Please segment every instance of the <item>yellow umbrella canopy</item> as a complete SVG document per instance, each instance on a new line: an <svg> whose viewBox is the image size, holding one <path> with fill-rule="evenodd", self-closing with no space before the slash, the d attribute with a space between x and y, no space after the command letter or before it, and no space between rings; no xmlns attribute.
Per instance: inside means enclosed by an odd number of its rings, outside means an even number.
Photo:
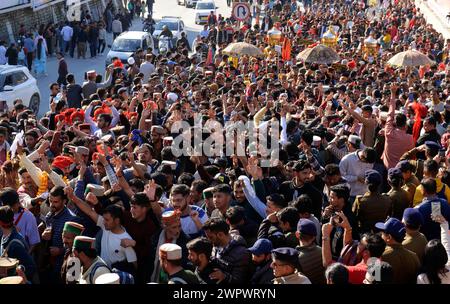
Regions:
<svg viewBox="0 0 450 304"><path fill-rule="evenodd" d="M227 46L223 51L224 54L226 54L237 57L245 55L255 57L261 57L263 56L263 52L257 47L251 44L244 42L238 42L236 43L232 43Z"/></svg>
<svg viewBox="0 0 450 304"><path fill-rule="evenodd" d="M387 63L393 66L400 66L404 67L411 66L416 66L431 65L435 64L435 62L429 58L429 57L422 53L416 50L408 50L399 53L390 58Z"/></svg>
<svg viewBox="0 0 450 304"><path fill-rule="evenodd" d="M299 53L296 58L298 60L302 60L306 63L329 64L335 63L341 59L335 50L329 47L322 44L318 44L318 45L311 48L308 48Z"/></svg>

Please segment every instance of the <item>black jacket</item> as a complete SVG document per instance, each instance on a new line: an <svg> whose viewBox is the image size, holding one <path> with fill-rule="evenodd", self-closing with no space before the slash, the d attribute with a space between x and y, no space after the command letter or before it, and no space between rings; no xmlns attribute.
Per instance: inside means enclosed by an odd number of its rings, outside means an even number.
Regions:
<svg viewBox="0 0 450 304"><path fill-rule="evenodd" d="M272 284L272 280L274 279L274 276L272 268L270 266L272 261L270 258L269 260L265 262L261 265L257 266L256 270L253 275L250 281L252 285L253 284Z"/></svg>
<svg viewBox="0 0 450 304"><path fill-rule="evenodd" d="M248 250L246 246L245 240L240 236L233 236L230 242L224 249L220 251L215 247L213 250L213 255L216 259L219 265L219 268L227 275L223 283L240 284L248 282L249 276L249 269L251 262L250 252Z"/></svg>
<svg viewBox="0 0 450 304"><path fill-rule="evenodd" d="M322 200L322 193L310 183L306 183L301 187L296 187L292 181L283 182L278 192L284 194L286 201L291 201L299 197L300 195L305 194L311 198L313 202L313 214L318 218L321 216L322 206L323 205Z"/></svg>
<svg viewBox="0 0 450 304"><path fill-rule="evenodd" d="M82 92L82 87L78 84L68 84L67 87L67 100L69 104L69 108L81 108L81 103L83 99Z"/></svg>

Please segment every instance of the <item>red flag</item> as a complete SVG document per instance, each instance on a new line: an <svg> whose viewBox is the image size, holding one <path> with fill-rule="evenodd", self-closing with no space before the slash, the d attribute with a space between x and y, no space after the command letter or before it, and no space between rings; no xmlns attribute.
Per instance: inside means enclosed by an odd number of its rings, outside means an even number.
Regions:
<svg viewBox="0 0 450 304"><path fill-rule="evenodd" d="M291 58L291 44L290 39L286 38L285 38L283 43L282 52L282 59L285 61L289 61Z"/></svg>

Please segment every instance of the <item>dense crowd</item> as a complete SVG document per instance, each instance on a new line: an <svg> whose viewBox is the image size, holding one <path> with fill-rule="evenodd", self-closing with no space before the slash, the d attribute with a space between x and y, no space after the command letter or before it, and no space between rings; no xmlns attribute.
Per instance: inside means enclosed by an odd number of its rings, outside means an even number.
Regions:
<svg viewBox="0 0 450 304"><path fill-rule="evenodd" d="M255 12L256 25L218 17L195 40L190 54L187 39L163 55L155 55L152 49L139 49L124 63L115 57L103 76L88 70L83 84L77 84L72 73L66 76L67 85L51 84L50 111L40 119L17 99L12 110L0 116L0 204L0 226L2 233L0 253L19 261L8 268L5 275L27 283L58 284L130 283L213 284L251 283L256 284L386 284L390 283L427 284L449 283L450 157L450 88L449 43L427 23L411 0L392 0L377 15L357 1L306 1L303 14L295 2L279 1L266 5L262 19ZM332 65L302 63L294 58L299 52L317 42L331 25L339 37L335 48L342 60ZM393 67L385 64L394 54L412 47L436 61L435 66ZM231 57L221 52L230 42L245 41L265 50L265 58ZM210 143L239 122L253 122L261 141L252 143L250 131L234 134L219 145ZM290 52L281 56L268 43L267 32L276 26L291 45ZM378 53L369 57L365 52L364 41L369 35L378 41ZM226 154L227 149L242 145L244 153ZM173 148L181 137L185 141L179 150ZM197 139L198 134L203 145L188 146Z"/></svg>

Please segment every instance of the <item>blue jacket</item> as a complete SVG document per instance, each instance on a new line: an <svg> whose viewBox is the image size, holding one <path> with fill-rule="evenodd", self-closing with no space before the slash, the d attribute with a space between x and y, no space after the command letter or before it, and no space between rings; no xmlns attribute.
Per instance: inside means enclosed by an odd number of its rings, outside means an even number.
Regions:
<svg viewBox="0 0 450 304"><path fill-rule="evenodd" d="M444 218L448 221L450 221L450 207L447 201L443 199L436 197L433 198L424 198L421 204L416 207L423 216L424 223L420 230L425 236L429 240L436 239L440 240L440 236L441 232L440 224L436 222L431 219L432 202L436 202L439 201L441 206L441 213Z"/></svg>
<svg viewBox="0 0 450 304"><path fill-rule="evenodd" d="M25 267L25 273L28 280L31 280L36 270L36 266L34 261L32 257L28 252L29 249L24 239L21 234L20 235L14 227L12 233L7 237L1 237L0 252L2 256L7 248L7 256L15 259L19 260L19 263ZM16 239L18 241L12 241Z"/></svg>

